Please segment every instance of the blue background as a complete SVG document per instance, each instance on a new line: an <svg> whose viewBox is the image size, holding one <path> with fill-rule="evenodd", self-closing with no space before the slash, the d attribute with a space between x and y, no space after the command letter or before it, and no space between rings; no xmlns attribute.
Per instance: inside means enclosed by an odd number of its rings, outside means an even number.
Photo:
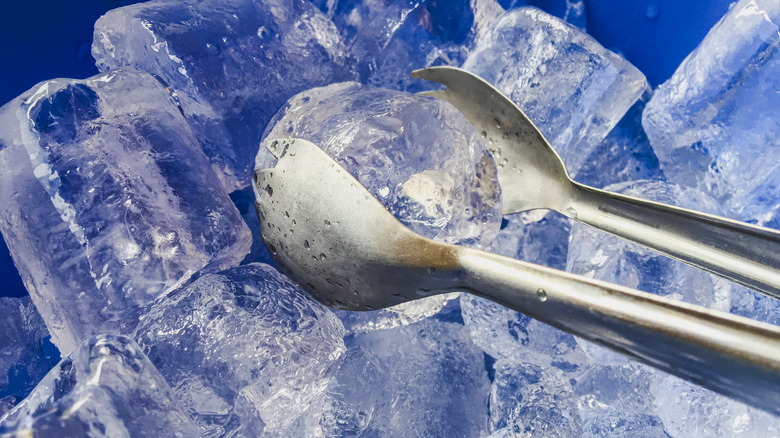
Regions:
<svg viewBox="0 0 780 438"><path fill-rule="evenodd" d="M0 18L0 51L4 59L0 69L0 103L5 103L43 80L59 77L86 78L97 73L90 51L93 24L99 16L111 9L136 2L127 0L24 0L7 3ZM644 73L652 86L657 85L668 79L687 54L694 49L714 23L727 11L731 0L694 1L690 0L584 0L588 32L606 47L623 55ZM0 296L19 296L27 294L4 244L0 241ZM565 11L565 0L523 0L514 2L534 5L560 17ZM502 0L505 5L512 1Z"/></svg>

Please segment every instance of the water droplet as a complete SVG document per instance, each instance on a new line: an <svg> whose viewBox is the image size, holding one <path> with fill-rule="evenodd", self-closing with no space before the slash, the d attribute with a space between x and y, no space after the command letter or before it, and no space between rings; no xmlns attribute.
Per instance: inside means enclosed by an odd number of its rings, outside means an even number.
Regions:
<svg viewBox="0 0 780 438"><path fill-rule="evenodd" d="M546 302L548 298L547 294L545 290L541 288L539 288L536 292L537 297L538 297L541 302Z"/></svg>
<svg viewBox="0 0 780 438"><path fill-rule="evenodd" d="M265 190L269 197L273 195L273 190L271 186L269 185L267 185L264 190Z"/></svg>
<svg viewBox="0 0 780 438"><path fill-rule="evenodd" d="M319 258L320 261L324 261L326 259L326 255L324 253L320 253Z"/></svg>
<svg viewBox="0 0 780 438"><path fill-rule="evenodd" d="M284 216L287 218L289 218L289 214L286 210L284 213Z"/></svg>
<svg viewBox="0 0 780 438"><path fill-rule="evenodd" d="M330 227L331 226L331 222L329 220L325 220L324 222L326 226Z"/></svg>
<svg viewBox="0 0 780 438"><path fill-rule="evenodd" d="M430 274L434 274L436 271L437 270L433 267L429 267L427 270L427 273Z"/></svg>
<svg viewBox="0 0 780 438"><path fill-rule="evenodd" d="M309 244L308 240L305 240L304 244L304 248L308 249L310 248L310 244Z"/></svg>
<svg viewBox="0 0 780 438"><path fill-rule="evenodd" d="M486 131L482 131L481 134L483 138L486 138L487 137L487 133Z"/></svg>

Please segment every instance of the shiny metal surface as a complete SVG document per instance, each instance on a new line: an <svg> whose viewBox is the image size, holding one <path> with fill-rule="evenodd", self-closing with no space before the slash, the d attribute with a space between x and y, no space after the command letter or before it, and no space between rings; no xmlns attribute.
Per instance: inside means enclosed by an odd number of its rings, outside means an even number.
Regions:
<svg viewBox="0 0 780 438"><path fill-rule="evenodd" d="M367 310L385 307L427 296L455 290L463 290L492 300L559 328L639 359L651 365L776 414L780 414L780 328L682 303L624 287L594 280L472 249L434 242L415 234L402 225L355 179L315 145L303 139L275 140L265 146L279 159L275 167L256 171L254 183L258 199L256 205L264 239L280 269L324 303L341 309Z"/></svg>
<svg viewBox="0 0 780 438"><path fill-rule="evenodd" d="M467 71L452 67L433 67L412 72L413 77L443 84L447 89L421 93L449 101L460 110L483 135L498 167L498 177L501 184L505 215L538 208L555 210L569 217L689 264L721 276L776 298L780 298L780 232L732 220L595 189L575 182L569 177L561 159L536 127L515 104L483 79Z"/></svg>

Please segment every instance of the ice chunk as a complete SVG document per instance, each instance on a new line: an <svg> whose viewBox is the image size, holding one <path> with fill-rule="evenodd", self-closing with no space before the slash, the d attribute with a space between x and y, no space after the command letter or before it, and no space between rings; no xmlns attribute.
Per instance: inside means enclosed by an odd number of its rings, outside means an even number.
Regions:
<svg viewBox="0 0 780 438"><path fill-rule="evenodd" d="M121 336L99 335L86 341L53 369L23 402L0 421L0 434L6 433L12 436L59 437L68 436L91 437L192 437L201 436L197 428L182 410L172 395L171 389L137 345L129 339Z"/></svg>
<svg viewBox="0 0 780 438"><path fill-rule="evenodd" d="M601 143L597 146L577 173L576 181L587 185L600 188L616 183L646 179L659 180L665 179L659 163L641 124L642 113L652 94L647 90L642 96L629 110Z"/></svg>
<svg viewBox="0 0 780 438"><path fill-rule="evenodd" d="M722 311L728 311L730 307L731 283L726 280L707 273L582 224L576 223L572 228L567 266L569 272L634 288ZM661 181L638 181L608 186L607 190L654 201L714 214L720 214L720 206L714 199L693 188L683 187ZM626 359L593 344L580 340L580 344L594 360L604 363L625 363Z"/></svg>
<svg viewBox="0 0 780 438"><path fill-rule="evenodd" d="M325 399L319 402L319 408L306 413L296 424L299 428L285 436L479 436L487 429L487 408L489 383L482 352L470 341L467 330L461 325L429 318L414 324L390 330L375 331L354 336L350 342L350 351L342 368L327 390Z"/></svg>
<svg viewBox="0 0 780 438"><path fill-rule="evenodd" d="M263 264L250 264L201 277L186 288L173 292L155 303L141 319L136 337L144 350L173 388L185 408L208 436L221 436L234 434L250 436L274 436L293 421L325 387L335 371L335 366L345 351L342 325L335 316L271 267Z"/></svg>
<svg viewBox="0 0 780 438"><path fill-rule="evenodd" d="M671 78L659 87L644 111L643 124L667 177L675 183L697 187L722 201L731 215L762 224L778 225L780 158L780 107L777 97L780 81L777 72L780 67L780 32L780 4L773 0L742 0L735 4L711 30L699 46L684 60Z"/></svg>
<svg viewBox="0 0 780 438"><path fill-rule="evenodd" d="M771 415L697 386L673 376L665 375L657 380L653 387L656 397L656 407L669 435L677 437L746 437L771 437L780 436L780 418Z"/></svg>
<svg viewBox="0 0 780 438"><path fill-rule="evenodd" d="M357 65L360 81L375 86L414 92L435 87L432 83L412 79L408 74L413 70L434 65L459 65L465 60L467 48L473 46L476 39L503 10L495 0L393 0L387 1L365 0L334 0L320 6L334 22Z"/></svg>
<svg viewBox="0 0 780 438"><path fill-rule="evenodd" d="M534 6L544 10L544 11L561 19L579 28L586 29L586 24L585 5L583 0L499 0L499 4L506 9L510 9L525 6Z"/></svg>
<svg viewBox="0 0 780 438"><path fill-rule="evenodd" d="M572 388L565 374L554 368L545 368L521 362L501 360L494 364L495 374L490 399L490 430L508 429L508 436L537 437L573 437L582 435L582 426L578 411L577 404Z"/></svg>
<svg viewBox="0 0 780 438"><path fill-rule="evenodd" d="M501 219L500 189L497 182L495 163L485 148L484 141L462 114L445 101L402 92L373 88L355 83L342 83L306 91L292 98L271 123L264 144L271 142L276 138L297 137L313 141L338 161L402 222L414 231L424 236L449 243L478 246L488 244L497 233ZM356 315L355 325L371 325L373 320L382 320L375 324L387 328L418 320L439 310L451 296L444 295L429 298L385 311ZM256 164L258 168L269 167L273 157L266 150L260 150Z"/></svg>
<svg viewBox="0 0 780 438"><path fill-rule="evenodd" d="M382 397L386 396L384 388L390 377L390 370L369 351L359 347L353 347L348 350L338 371L322 396L313 402L305 413L301 415L291 427L281 435L288 436L303 436L324 437L347 436L370 436L377 433L390 434L391 430L377 430L373 420L378 406L382 406Z"/></svg>
<svg viewBox="0 0 780 438"><path fill-rule="evenodd" d="M579 412L583 422L584 436L593 437L613 436L620 437L666 437L662 421L657 415L654 404L655 398L652 387L659 373L645 365L631 363L620 366L611 366L595 365L579 376L573 384L575 393L578 399Z"/></svg>
<svg viewBox="0 0 780 438"><path fill-rule="evenodd" d="M96 22L92 53L101 71L130 65L160 77L175 90L185 115L202 147L229 191L249 185L253 159L264 128L271 116L292 95L309 88L352 78L351 74L344 73L345 53L338 33L332 22L307 0L209 0L193 2L170 0L155 0L111 10Z"/></svg>
<svg viewBox="0 0 780 438"><path fill-rule="evenodd" d="M28 395L33 388L41 379L59 361L59 354L56 349L49 341L49 334L40 316L28 297L17 298L3 297L0 300L0 318L3 322L3 328L0 332L0 417Z"/></svg>
<svg viewBox="0 0 780 438"><path fill-rule="evenodd" d="M464 63L463 68L481 76L513 100L539 128L562 157L570 173L576 175L588 156L619 121L647 86L644 76L626 60L600 46L595 40L581 31L554 17L534 8L520 8L506 12L493 25Z"/></svg>
<svg viewBox="0 0 780 438"><path fill-rule="evenodd" d="M84 80L53 80L40 84L0 109L0 198L4 207L0 213L0 227L32 298L51 333L54 342L65 355L89 335L97 333L127 333L132 330L141 307L168 290L172 290L200 270L215 271L238 263L246 254L250 240L248 230L221 185L214 184L215 176L195 137L164 87L153 77L135 70L121 69Z"/></svg>
<svg viewBox="0 0 780 438"><path fill-rule="evenodd" d="M312 141L333 157L354 176L401 221L418 234L452 244L483 245L492 240L499 228L501 214L500 191L497 181L495 164L486 149L483 140L468 121L450 104L442 100L351 83L341 83L306 91L293 97L275 117L264 140L264 145L277 138L296 137ZM257 156L257 168L269 167L273 157L263 149Z"/></svg>

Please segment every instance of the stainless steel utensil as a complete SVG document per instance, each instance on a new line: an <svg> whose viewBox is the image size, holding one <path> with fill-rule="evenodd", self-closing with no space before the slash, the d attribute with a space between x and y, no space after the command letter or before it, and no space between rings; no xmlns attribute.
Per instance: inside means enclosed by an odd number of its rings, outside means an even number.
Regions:
<svg viewBox="0 0 780 438"><path fill-rule="evenodd" d="M535 209L552 209L571 218L681 261L721 276L776 298L780 298L780 232L724 218L600 190L577 183L570 178L561 159L538 129L513 102L480 77L464 70L452 67L432 67L412 72L412 77L442 83L447 89L420 93L448 101L458 108L485 138L498 166L498 176L502 189L504 215Z"/></svg>
<svg viewBox="0 0 780 438"><path fill-rule="evenodd" d="M266 146L278 160L274 168L257 170L254 175L255 190L258 196L256 206L264 240L280 268L315 297L327 305L347 310L368 310L381 308L444 292L465 291L487 298L549 324L636 358L655 367L780 415L780 328L660 297L643 292L468 248L438 243L415 234L400 223L352 176L313 143L298 139L270 141Z"/></svg>

